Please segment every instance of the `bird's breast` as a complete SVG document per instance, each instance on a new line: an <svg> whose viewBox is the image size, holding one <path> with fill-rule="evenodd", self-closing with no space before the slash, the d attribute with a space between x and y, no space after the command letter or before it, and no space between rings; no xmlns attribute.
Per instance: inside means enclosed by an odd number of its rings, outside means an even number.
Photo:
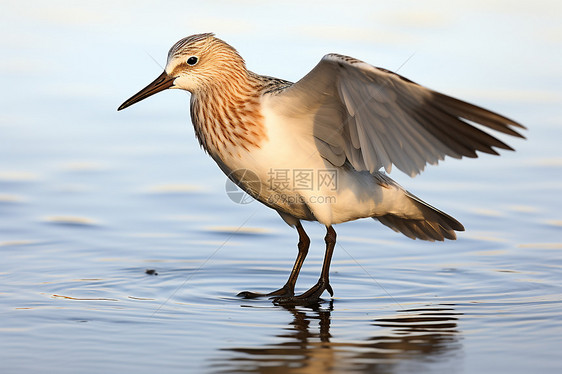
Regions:
<svg viewBox="0 0 562 374"><path fill-rule="evenodd" d="M191 108L191 116L196 135L202 147L214 158L218 158L223 161L233 158L242 158L244 153L250 152L254 149L259 149L268 138L260 105L259 98L248 95L229 95L219 91L212 95L192 95Z"/></svg>

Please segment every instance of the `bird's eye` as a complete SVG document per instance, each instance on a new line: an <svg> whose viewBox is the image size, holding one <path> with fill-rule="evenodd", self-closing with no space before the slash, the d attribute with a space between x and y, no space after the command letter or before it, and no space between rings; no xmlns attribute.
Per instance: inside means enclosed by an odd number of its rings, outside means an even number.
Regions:
<svg viewBox="0 0 562 374"><path fill-rule="evenodd" d="M198 58L196 56L192 56L187 59L187 64L191 66L193 66L198 63Z"/></svg>

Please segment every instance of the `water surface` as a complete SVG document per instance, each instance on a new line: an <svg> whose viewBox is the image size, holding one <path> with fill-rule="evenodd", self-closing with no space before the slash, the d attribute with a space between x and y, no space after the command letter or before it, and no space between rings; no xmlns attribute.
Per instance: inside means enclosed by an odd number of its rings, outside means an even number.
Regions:
<svg viewBox="0 0 562 374"><path fill-rule="evenodd" d="M172 2L165 7L141 3L98 2L90 4L60 1L47 3L4 2L2 16L2 94L0 124L0 356L4 373L50 372L67 373L132 372L282 373L559 372L562 328L562 199L561 52L560 4L547 1L528 6L525 2L467 2L463 5L357 2L349 4L286 3L265 7L250 1L235 6L224 2ZM413 179L393 172L391 176L420 197L459 219L467 229L455 242L429 243L409 240L368 219L341 225L330 278L336 296L314 307L279 307L266 300L241 300L235 295L242 290L267 291L283 285L296 255L297 234L272 211L256 203L235 205L225 193L225 177L198 146L189 122L187 93L168 91L118 114L117 106L159 74L166 55L169 46L185 35L213 30L240 50L252 70L296 81L327 52L341 52L399 72L420 83L498 111L529 126L528 141L505 139L518 150L472 160L449 160ZM323 256L323 228L316 224L306 224L313 245L296 287L302 292L317 280Z"/></svg>

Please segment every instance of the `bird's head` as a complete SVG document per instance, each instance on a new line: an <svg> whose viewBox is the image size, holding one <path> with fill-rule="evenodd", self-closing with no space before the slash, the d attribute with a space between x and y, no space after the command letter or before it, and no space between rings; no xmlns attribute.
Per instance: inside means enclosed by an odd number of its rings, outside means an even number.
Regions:
<svg viewBox="0 0 562 374"><path fill-rule="evenodd" d="M216 37L211 33L193 35L182 39L175 44L169 51L166 66L163 73L151 83L122 104L117 110L121 110L167 88L178 88L195 93L199 90L203 90L213 86L220 86L230 80L239 78L245 75L246 71L244 61L233 47Z"/></svg>

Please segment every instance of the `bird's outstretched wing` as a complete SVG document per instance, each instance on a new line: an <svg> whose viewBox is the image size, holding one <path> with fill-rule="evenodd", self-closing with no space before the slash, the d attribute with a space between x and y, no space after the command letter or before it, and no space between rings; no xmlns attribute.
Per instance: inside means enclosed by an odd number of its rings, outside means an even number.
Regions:
<svg viewBox="0 0 562 374"><path fill-rule="evenodd" d="M517 137L524 138L512 128L526 128L514 121L495 113L423 87L397 74L350 57L334 54L325 55L317 66L301 80L272 97L270 102L278 113L294 118L309 118L304 121L295 121L300 127L305 121L310 127L318 149L322 156L336 166L341 166L348 160L355 169L374 172L383 167L389 173L392 165L413 177L422 171L427 163L434 164L448 156L456 158L467 157L477 157L476 151L498 154L494 148L513 150L508 145L478 128L474 124Z"/></svg>

